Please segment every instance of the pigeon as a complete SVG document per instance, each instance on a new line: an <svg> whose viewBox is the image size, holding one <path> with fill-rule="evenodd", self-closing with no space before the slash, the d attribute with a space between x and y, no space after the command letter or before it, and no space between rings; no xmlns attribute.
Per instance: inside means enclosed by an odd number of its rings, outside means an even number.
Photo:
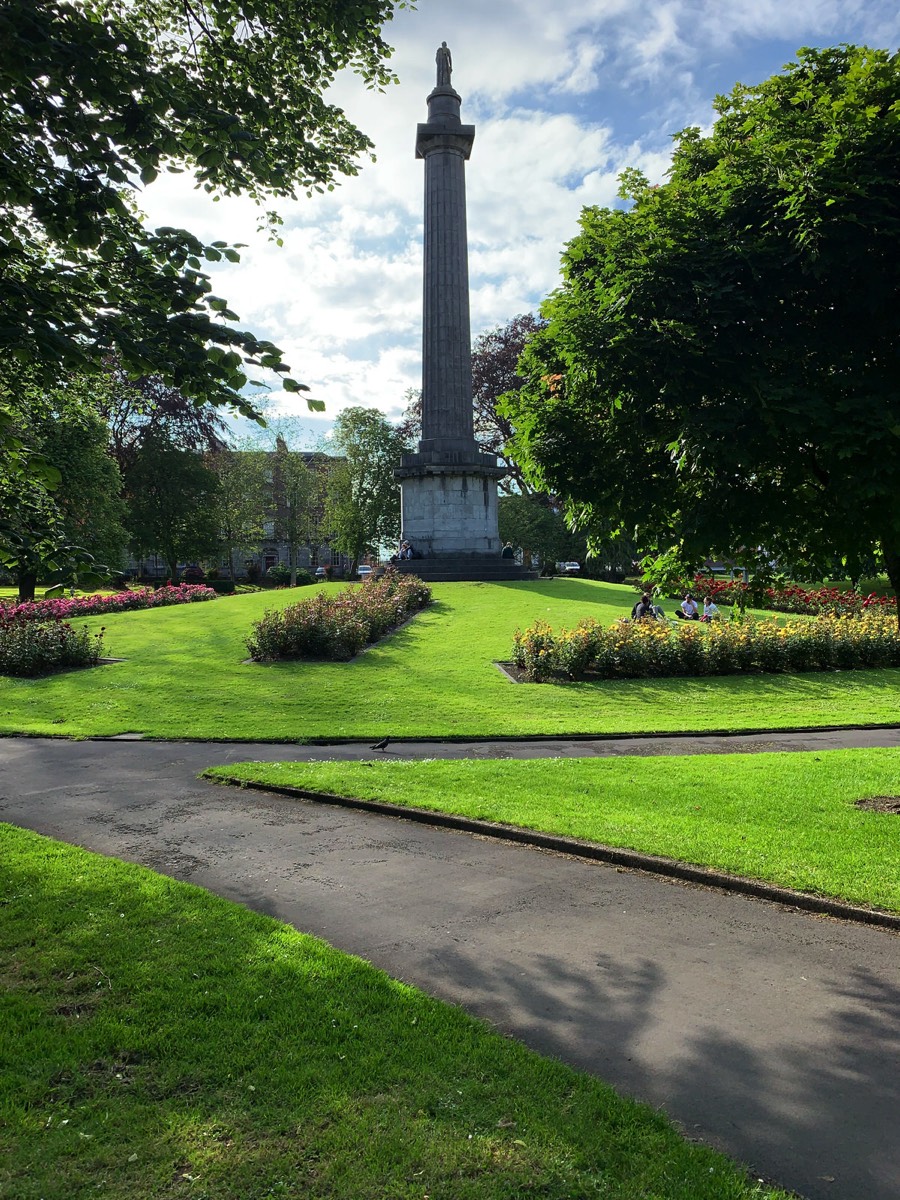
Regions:
<svg viewBox="0 0 900 1200"><path fill-rule="evenodd" d="M371 746L371 749L375 750L384 751L387 747L391 739L388 737L382 738L382 740Z"/></svg>

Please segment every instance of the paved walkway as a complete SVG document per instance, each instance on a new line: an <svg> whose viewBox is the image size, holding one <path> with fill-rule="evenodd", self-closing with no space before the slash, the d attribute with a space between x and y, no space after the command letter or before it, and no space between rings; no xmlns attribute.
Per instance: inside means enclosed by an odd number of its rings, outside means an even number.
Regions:
<svg viewBox="0 0 900 1200"><path fill-rule="evenodd" d="M692 1137L705 1139L812 1200L896 1200L900 1193L900 1141L895 1126L900 1099L900 939L889 932L791 912L777 906L552 854L376 815L208 785L195 778L204 766L238 760L372 756L369 748L0 739L0 819L140 863L210 889L316 934L443 999L455 1001L533 1046L604 1078L619 1089L666 1109ZM494 745L502 755L623 753L638 747L606 740ZM857 744L900 744L899 731L868 731ZM390 746L388 751L436 757L435 745ZM683 739L651 739L661 754L687 748ZM755 748L788 748L783 737L767 734ZM820 749L835 744L833 735L818 733L812 736ZM467 747L450 744L439 751L461 756ZM482 742L468 752L491 752Z"/></svg>

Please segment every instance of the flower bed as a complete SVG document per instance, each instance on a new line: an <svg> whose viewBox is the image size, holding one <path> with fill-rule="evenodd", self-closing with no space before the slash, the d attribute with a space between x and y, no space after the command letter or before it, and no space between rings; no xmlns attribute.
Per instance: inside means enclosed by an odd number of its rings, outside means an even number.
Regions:
<svg viewBox="0 0 900 1200"><path fill-rule="evenodd" d="M96 666L101 658L103 631L91 636L86 627L76 631L67 621L20 621L0 622L0 674L23 677L33 677L64 668Z"/></svg>
<svg viewBox="0 0 900 1200"><path fill-rule="evenodd" d="M687 581L672 590L680 595L689 590L696 597L710 596L720 606L737 604L740 608L751 607L809 616L828 615L841 616L861 613L873 609L897 613L897 600L895 596L880 595L874 592L867 595L854 591L826 587L810 589L794 584L775 587L707 576L697 574L692 581ZM638 590L653 590L642 583Z"/></svg>
<svg viewBox="0 0 900 1200"><path fill-rule="evenodd" d="M332 597L319 592L315 597L278 611L268 611L253 627L253 632L246 642L251 658L257 661L298 658L347 661L367 645L380 639L417 611L425 607L431 600L431 590L415 576L388 573L383 578L344 590Z"/></svg>
<svg viewBox="0 0 900 1200"><path fill-rule="evenodd" d="M104 595L99 594L73 598L62 598L17 604L0 604L0 625L33 621L58 621L117 612L168 606L217 599L217 594L212 588L202 585L181 584L164 586L155 590L147 588Z"/></svg>
<svg viewBox="0 0 900 1200"><path fill-rule="evenodd" d="M736 674L747 672L794 672L900 666L900 633L893 618L874 610L855 616L821 616L809 622L780 625L771 620L724 623L705 626L698 623L618 622L608 627L587 618L572 629L554 630L541 621L514 636L513 661L530 681L541 682L557 679L580 679L590 674L600 678Z"/></svg>

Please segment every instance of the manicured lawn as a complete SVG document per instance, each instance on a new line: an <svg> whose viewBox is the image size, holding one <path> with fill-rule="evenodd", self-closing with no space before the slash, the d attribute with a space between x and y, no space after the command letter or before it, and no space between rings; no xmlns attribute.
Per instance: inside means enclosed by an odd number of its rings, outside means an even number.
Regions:
<svg viewBox="0 0 900 1200"><path fill-rule="evenodd" d="M900 912L900 814L859 810L853 804L858 798L900 795L900 749L871 749L799 753L700 755L679 757L508 761L400 761L388 758L369 763L246 763L211 769L209 776L295 787L455 813L651 853L785 886Z"/></svg>
<svg viewBox="0 0 900 1200"><path fill-rule="evenodd" d="M165 1196L207 1200L262 1200L271 1196L335 1200L501 1200L539 1196L549 1200L601 1196L608 1200L788 1200L781 1191L753 1185L724 1157L682 1140L661 1114L620 1098L600 1082L539 1056L463 1014L304 934L187 885L7 826L0 826L0 973L3 985L0 1031L0 1194L22 1200L74 1200L101 1195L131 1200Z"/></svg>
<svg viewBox="0 0 900 1200"><path fill-rule="evenodd" d="M91 618L87 625L106 628L105 653L128 661L91 670L21 681L0 678L0 733L22 732L81 736L139 732L153 737L294 740L416 736L425 737L760 728L810 725L896 722L900 713L900 670L769 676L586 682L561 685L511 684L492 663L509 656L513 631L542 617L554 625L571 625L586 614L610 621L630 611L636 593L630 588L571 578L520 584L448 584L435 587L435 604L395 634L348 664L288 662L266 665L244 664L250 623L268 608L293 603L314 593L312 588L225 597L209 603Z"/></svg>

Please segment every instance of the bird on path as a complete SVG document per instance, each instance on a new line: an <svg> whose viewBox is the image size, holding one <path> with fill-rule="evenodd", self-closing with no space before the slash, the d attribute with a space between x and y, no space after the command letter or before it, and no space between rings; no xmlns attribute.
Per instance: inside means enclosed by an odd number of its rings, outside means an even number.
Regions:
<svg viewBox="0 0 900 1200"><path fill-rule="evenodd" d="M371 745L371 749L375 750L384 751L387 747L391 739L388 737L386 737L372 746Z"/></svg>

